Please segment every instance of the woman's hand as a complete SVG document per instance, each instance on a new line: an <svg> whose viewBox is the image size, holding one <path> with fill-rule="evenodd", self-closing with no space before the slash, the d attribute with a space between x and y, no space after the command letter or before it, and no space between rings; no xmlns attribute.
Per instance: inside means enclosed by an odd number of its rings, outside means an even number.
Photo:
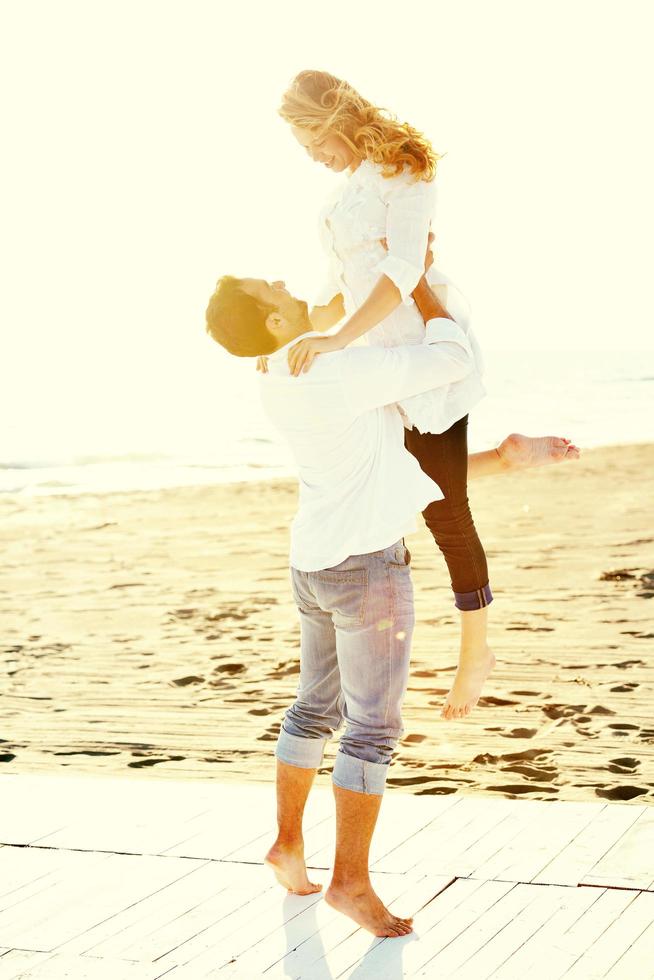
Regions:
<svg viewBox="0 0 654 980"><path fill-rule="evenodd" d="M258 356L257 361L256 370L264 373L268 373L268 367L267 362L268 360L267 356Z"/></svg>
<svg viewBox="0 0 654 980"><path fill-rule="evenodd" d="M290 348L288 354L288 362L291 374L295 376L308 371L316 355L341 349L344 345L337 335L330 335L323 337L305 338Z"/></svg>

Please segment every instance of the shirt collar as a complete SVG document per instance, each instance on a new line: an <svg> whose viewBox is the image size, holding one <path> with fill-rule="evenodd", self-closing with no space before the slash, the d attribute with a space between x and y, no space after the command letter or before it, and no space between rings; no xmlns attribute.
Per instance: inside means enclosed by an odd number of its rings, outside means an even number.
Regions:
<svg viewBox="0 0 654 980"><path fill-rule="evenodd" d="M325 336L321 332L314 330L310 330L293 338L292 340L268 356L269 361L276 362L280 362L286 359L289 348L304 338L311 336Z"/></svg>

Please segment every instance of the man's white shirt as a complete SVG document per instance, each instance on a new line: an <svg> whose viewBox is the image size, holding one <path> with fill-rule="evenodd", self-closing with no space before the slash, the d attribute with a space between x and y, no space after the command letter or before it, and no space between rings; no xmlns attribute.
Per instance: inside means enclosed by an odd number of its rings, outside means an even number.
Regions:
<svg viewBox="0 0 654 980"><path fill-rule="evenodd" d="M404 447L404 424L395 403L415 394L460 380L474 369L474 356L466 334L453 320L437 318L428 321L423 343L386 348L355 346L316 356L308 372L293 377L288 366L288 349L304 337L323 335L313 330L299 336L268 357L268 372L258 376L262 403L270 420L288 442L299 472L299 507L291 525L290 564L301 571L314 571L335 566L349 556L383 549L416 529L416 513L444 495L436 483L422 471L417 460Z"/></svg>

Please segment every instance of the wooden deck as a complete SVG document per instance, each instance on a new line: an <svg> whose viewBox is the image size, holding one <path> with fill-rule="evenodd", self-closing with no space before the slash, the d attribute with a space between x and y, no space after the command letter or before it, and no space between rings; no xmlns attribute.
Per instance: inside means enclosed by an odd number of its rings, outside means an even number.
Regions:
<svg viewBox="0 0 654 980"><path fill-rule="evenodd" d="M414 915L414 933L402 939L377 939L331 909L319 896L288 896L261 861L274 836L274 786L63 776L4 775L0 784L0 980L19 978L111 980L197 980L202 977L328 980L339 977L396 980L403 977L520 978L654 978L654 806L491 799L458 795L418 797L387 790L373 846L371 866L375 888L395 912ZM335 838L331 790L318 786L310 798L305 831L307 859L316 879L327 885Z"/></svg>

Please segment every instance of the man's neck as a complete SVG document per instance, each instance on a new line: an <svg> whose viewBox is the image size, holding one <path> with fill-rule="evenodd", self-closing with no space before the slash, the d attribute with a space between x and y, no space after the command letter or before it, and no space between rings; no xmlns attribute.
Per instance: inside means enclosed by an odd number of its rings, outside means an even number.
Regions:
<svg viewBox="0 0 654 980"><path fill-rule="evenodd" d="M307 320L289 328L287 332L279 338L278 350L287 345L300 336L313 331L312 324L307 317Z"/></svg>

